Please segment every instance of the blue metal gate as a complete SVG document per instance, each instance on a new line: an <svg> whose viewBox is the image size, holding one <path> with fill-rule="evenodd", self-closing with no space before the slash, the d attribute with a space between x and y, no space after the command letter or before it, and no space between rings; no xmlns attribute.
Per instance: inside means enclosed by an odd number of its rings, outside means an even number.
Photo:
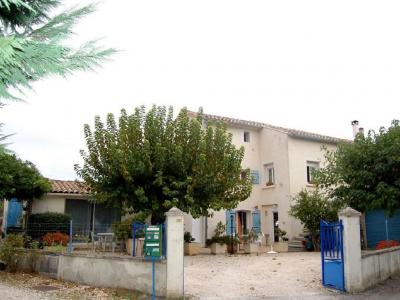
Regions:
<svg viewBox="0 0 400 300"><path fill-rule="evenodd" d="M343 226L341 221L332 223L329 223L322 220L320 222L320 240L321 248L322 270L322 282L324 286L343 291L345 291L344 268L343 241Z"/></svg>

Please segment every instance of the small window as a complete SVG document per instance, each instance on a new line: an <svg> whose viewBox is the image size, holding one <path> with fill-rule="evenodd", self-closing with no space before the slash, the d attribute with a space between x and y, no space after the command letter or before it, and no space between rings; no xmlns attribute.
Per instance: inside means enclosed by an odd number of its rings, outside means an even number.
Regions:
<svg viewBox="0 0 400 300"><path fill-rule="evenodd" d="M269 163L271 164L266 164L265 166L266 182L266 186L271 186L275 185L275 176L274 167L273 163Z"/></svg>
<svg viewBox="0 0 400 300"><path fill-rule="evenodd" d="M249 143L250 141L250 132L245 131L244 134L244 142L245 142Z"/></svg>
<svg viewBox="0 0 400 300"><path fill-rule="evenodd" d="M241 171L241 172L240 176L241 180L246 180L247 178L247 171Z"/></svg>
<svg viewBox="0 0 400 300"><path fill-rule="evenodd" d="M307 161L307 183L312 184L314 184L314 177L313 179L314 174L313 173L317 170L319 169L319 162L317 162Z"/></svg>

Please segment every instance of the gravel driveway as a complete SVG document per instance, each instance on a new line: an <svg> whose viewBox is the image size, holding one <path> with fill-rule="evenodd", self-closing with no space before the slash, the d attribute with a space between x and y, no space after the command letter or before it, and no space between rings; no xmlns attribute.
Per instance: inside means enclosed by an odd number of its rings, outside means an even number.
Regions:
<svg viewBox="0 0 400 300"><path fill-rule="evenodd" d="M320 253L313 253L303 252L301 253L282 253L275 257L265 254L258 256L238 256L234 257L224 256L207 256L185 257L185 293L195 299L206 299L210 300L217 299L276 299L339 300L378 300L382 299L389 300L400 300L400 274L368 291L356 294L343 294L336 291L323 288L321 284L321 270Z"/></svg>
<svg viewBox="0 0 400 300"><path fill-rule="evenodd" d="M208 255L189 257L185 257L185 293L197 299L242 299L270 297L295 297L300 295L305 297L320 296L328 296L332 294L321 287L320 253L299 252L301 253L282 253L275 256L271 256L267 254L263 254L259 256L216 256Z"/></svg>

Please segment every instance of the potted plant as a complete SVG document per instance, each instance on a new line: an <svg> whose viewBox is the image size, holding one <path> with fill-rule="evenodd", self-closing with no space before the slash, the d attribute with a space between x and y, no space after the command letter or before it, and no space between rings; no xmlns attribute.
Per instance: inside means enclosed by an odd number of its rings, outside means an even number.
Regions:
<svg viewBox="0 0 400 300"><path fill-rule="evenodd" d="M193 242L196 240L192 237L190 232L185 232L184 235L184 243L185 241L184 248L184 254L189 256L198 255L200 251L200 244L196 242Z"/></svg>
<svg viewBox="0 0 400 300"><path fill-rule="evenodd" d="M259 249L259 245L255 242L258 240L258 233L251 229L248 234L244 236L244 252L248 254L255 253L257 253Z"/></svg>
<svg viewBox="0 0 400 300"><path fill-rule="evenodd" d="M278 227L276 230L277 230L277 234L279 238L279 242L275 242L273 245L273 247L274 251L279 252L288 252L288 239L286 235L287 234L285 230L283 230Z"/></svg>
<svg viewBox="0 0 400 300"><path fill-rule="evenodd" d="M124 242L125 248L128 254L132 255L133 251L133 243L132 230L133 230L132 226L134 222L138 222L144 224L149 214L142 213L138 213L130 217L129 217L122 221L114 224L112 226L115 237L117 241ZM142 256L144 243L144 228L136 231L135 238L135 250L136 256Z"/></svg>
<svg viewBox="0 0 400 300"><path fill-rule="evenodd" d="M213 237L206 242L209 247L210 247L212 255L213 254L224 254L227 250L227 246L228 238L230 238L231 237L225 235L226 226L221 222L218 222L214 231L214 233Z"/></svg>

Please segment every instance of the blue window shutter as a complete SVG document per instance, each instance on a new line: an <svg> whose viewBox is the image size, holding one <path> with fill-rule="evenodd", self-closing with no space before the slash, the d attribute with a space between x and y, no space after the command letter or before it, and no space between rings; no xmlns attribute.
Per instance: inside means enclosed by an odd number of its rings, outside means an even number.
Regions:
<svg viewBox="0 0 400 300"><path fill-rule="evenodd" d="M260 211L258 210L256 210L252 212L252 217L253 231L257 233L259 233L261 231L260 228L261 224L260 223Z"/></svg>
<svg viewBox="0 0 400 300"><path fill-rule="evenodd" d="M252 184L258 184L260 183L259 172L258 170L252 170L251 173L252 180Z"/></svg>
<svg viewBox="0 0 400 300"><path fill-rule="evenodd" d="M227 210L226 213L226 233L227 235L231 235L233 232L235 235L236 231L236 215L235 211L231 210Z"/></svg>

